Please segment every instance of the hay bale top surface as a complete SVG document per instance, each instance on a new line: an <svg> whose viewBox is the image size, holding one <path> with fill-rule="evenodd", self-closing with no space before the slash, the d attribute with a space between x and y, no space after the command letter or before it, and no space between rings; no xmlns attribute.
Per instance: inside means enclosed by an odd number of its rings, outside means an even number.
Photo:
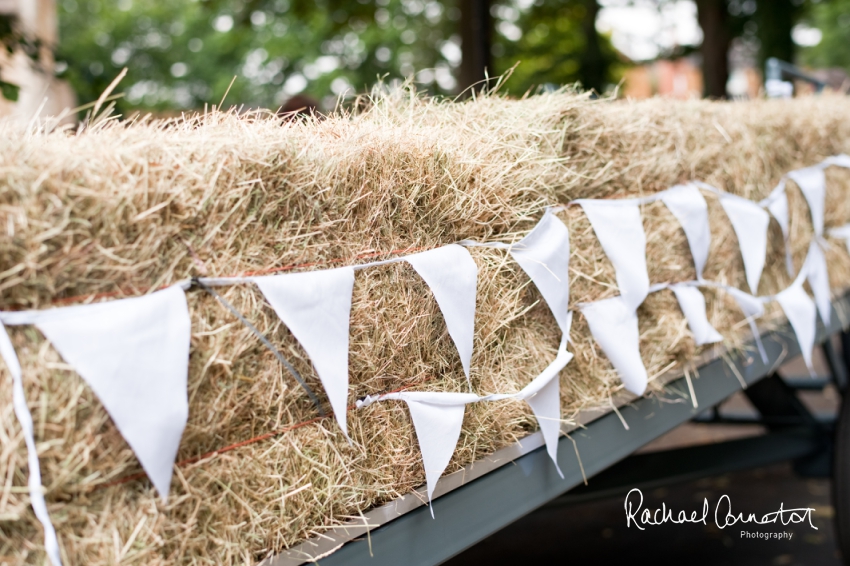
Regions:
<svg viewBox="0 0 850 566"><path fill-rule="evenodd" d="M648 100L644 102L590 101L587 97L558 92L517 100L492 97L460 104L428 102L399 93L355 117L333 116L321 121L281 121L264 115L208 114L189 121L141 122L131 125L106 120L81 135L28 135L5 123L0 138L1 203L8 218L5 229L10 239L0 249L3 271L20 265L25 268L0 279L3 308L41 308L56 298L125 289L128 296L199 272L186 243L202 258L207 274L226 275L302 263L355 258L358 254L446 244L465 238L516 238L533 226L543 206L583 198L612 198L650 194L687 180L699 179L750 199L763 198L783 173L845 150L848 101L837 97L730 104L695 101Z"/></svg>
<svg viewBox="0 0 850 566"><path fill-rule="evenodd" d="M462 103L436 102L401 91L381 97L358 115L287 121L259 114L211 113L181 122L97 120L81 134L28 132L3 122L0 129L0 310L39 308L138 295L188 277L288 272L356 264L468 239L516 242L537 223L545 206L585 198L617 198L648 195L690 180L701 180L754 201L765 197L786 172L850 150L850 100L840 97L738 103L596 100L563 91L516 100L492 96ZM190 418L178 459L185 460L276 430L269 439L177 467L169 504L162 504L145 479L113 484L139 471L139 465L91 391L32 327L11 332L24 369L27 395L35 420L48 502L68 563L251 563L423 484L424 477L410 420L401 403L379 403L348 415L353 445L347 443L331 420L316 420L312 404L257 339L208 296L189 294L193 333L189 380ZM400 387L439 391L463 391L467 380L431 293L409 266L398 264L358 271L352 307L349 400ZM555 357L558 329L535 288L502 250L471 249L479 271L472 381L478 393L519 391ZM9 479L0 490L0 545L22 562L41 559L40 530L26 497L26 450L9 402L0 405L0 474ZM642 357L651 377L681 367L699 353L671 292L654 293L640 309ZM585 409L607 406L622 385L578 316L570 336L575 359L560 376L564 419ZM470 406L449 472L528 434L537 426L524 403L507 401ZM580 208L557 213L571 230L571 304L617 295L614 273ZM642 207L651 282L694 280L693 264L681 227L660 203ZM255 289L239 285L222 293L286 354L316 390L321 390L308 358ZM706 278L747 289L735 234L716 200L707 195L713 235ZM746 324L734 303L722 293L707 291L709 319L733 349L746 338ZM780 229L771 222L768 259L758 294L772 294L789 284ZM795 187L790 193L792 255L799 268L812 235L807 206ZM850 222L849 175L828 170L827 226ZM848 287L850 260L839 245L827 253L833 289ZM11 400L11 381L1 369L0 398Z"/></svg>

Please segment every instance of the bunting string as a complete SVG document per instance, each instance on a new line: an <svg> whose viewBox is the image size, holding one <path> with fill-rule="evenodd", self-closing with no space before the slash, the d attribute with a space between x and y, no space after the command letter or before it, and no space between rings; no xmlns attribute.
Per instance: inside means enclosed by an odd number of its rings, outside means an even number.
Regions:
<svg viewBox="0 0 850 566"><path fill-rule="evenodd" d="M60 565L59 544L45 506L30 414L23 393L20 363L3 325L35 325L65 360L93 389L163 499L167 498L177 451L188 417L187 377L191 328L185 292L195 285L212 295L254 333L303 387L319 412L318 417L176 463L183 466L324 419L318 397L277 349L212 287L242 284L255 284L310 357L341 431L348 440L347 412L381 401L403 401L408 407L422 455L429 501L455 449L467 404L513 399L527 402L535 416L557 473L557 440L560 433L559 373L573 357L567 348L573 312L569 308L569 230L553 213L568 206L581 206L614 269L620 295L575 306L587 321L592 335L619 374L626 389L639 396L646 391L648 377L640 355L637 310L649 294L666 289L674 293L698 346L723 340L708 320L702 288L717 288L732 295L750 325L761 356L767 359L755 322L769 302L779 303L789 321L810 371L817 316L828 324L831 310L825 235L844 240L850 254L850 226L824 227L826 180L824 169L830 166L850 168L850 156L840 154L811 167L788 172L766 199L756 203L695 180L646 197L621 199L582 199L546 209L540 221L523 239L516 243L463 241L436 248L416 247L271 268L229 277L202 277L183 280L140 297L42 310L0 312L0 352L13 378L13 403L27 446L31 500L37 517L44 527L45 547L54 566ZM365 397L349 407L348 336L355 271L400 262L407 262L425 282L438 305L462 365L470 393L408 391L409 387ZM478 270L468 247L487 247L506 250L540 291L562 333L555 361L518 393L474 394L470 377ZM799 187L809 207L814 233L803 266L789 287L771 296L756 296L766 259L768 223L773 216L784 237L787 271L793 275L789 244L789 213L786 191L789 178ZM696 281L650 283L646 261L646 240L639 206L661 200L683 228L694 260ZM702 190L716 195L738 239L749 292L703 278L710 245L708 209ZM386 259L322 270L288 273L296 269L381 257ZM87 296L85 300L114 297L123 291ZM53 301L61 305L79 299L71 296ZM813 301L802 287L807 280L814 296ZM133 475L104 485L124 483Z"/></svg>
<svg viewBox="0 0 850 566"><path fill-rule="evenodd" d="M317 397L313 391L304 381L302 377L297 371L285 358L280 352L267 338L230 303L213 289L196 278L192 278L192 283L196 285L210 294L226 308L266 346L295 379L298 383L305 391L315 406L320 416L324 417L324 412Z"/></svg>

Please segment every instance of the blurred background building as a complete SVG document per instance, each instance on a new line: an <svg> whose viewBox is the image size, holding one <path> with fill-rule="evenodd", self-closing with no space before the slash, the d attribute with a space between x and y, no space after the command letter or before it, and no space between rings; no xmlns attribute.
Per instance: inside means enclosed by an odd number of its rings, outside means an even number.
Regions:
<svg viewBox="0 0 850 566"><path fill-rule="evenodd" d="M501 90L511 95L576 84L585 89L637 98L652 96L734 98L756 97L762 93L764 61L771 56L810 68L837 90L850 89L850 0L179 0L0 0L0 40L5 48L0 56L1 112L29 120L36 113L56 115L62 108L93 102L125 66L129 70L119 89L118 110L125 114L140 111L169 116L219 103L235 76L226 101L247 108L280 108L296 95L313 98L325 112L382 82L387 84L412 78L419 89L433 94L455 96L511 71Z"/></svg>
<svg viewBox="0 0 850 566"><path fill-rule="evenodd" d="M58 26L55 0L0 0L0 40L5 48L0 53L0 84L3 88L0 98L0 115L16 113L23 119L39 114L57 116L63 109L75 106L75 94L68 83L56 77L53 48L57 43Z"/></svg>

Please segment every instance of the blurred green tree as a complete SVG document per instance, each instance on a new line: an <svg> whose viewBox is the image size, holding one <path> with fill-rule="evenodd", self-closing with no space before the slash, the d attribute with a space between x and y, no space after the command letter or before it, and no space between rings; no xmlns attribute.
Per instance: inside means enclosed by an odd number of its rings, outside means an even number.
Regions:
<svg viewBox="0 0 850 566"><path fill-rule="evenodd" d="M140 0L59 0L60 43L56 57L61 75L71 82L82 104L96 99L122 67L130 69L119 90L127 95L117 106L124 113L132 108L160 111L200 108L206 103L217 104L236 75L227 103L276 108L288 97L300 93L317 97L328 110L339 96L367 91L380 77L387 81L414 76L420 87L434 94L453 95L457 88L455 70L462 60L458 24L461 14L455 0L173 0L169 2L144 2ZM491 76L508 70L518 59L522 61L508 87L520 92L535 84L551 83L559 85L576 81L601 91L612 79L609 70L615 54L606 38L597 36L593 23L598 6L596 0L556 0L531 4L517 0L501 0L492 4L495 61Z"/></svg>
<svg viewBox="0 0 850 566"><path fill-rule="evenodd" d="M839 67L850 73L850 40L850 0L823 0L811 6L810 11L804 22L822 33L820 42L816 45L805 47L800 50L800 60L803 64L819 68Z"/></svg>
<svg viewBox="0 0 850 566"><path fill-rule="evenodd" d="M460 62L459 41L445 30L460 16L442 2L413 0L379 0L372 2L285 0L174 0L170 2L144 2L137 0L62 0L59 6L60 42L57 59L82 102L94 100L123 66L130 70L122 86L127 98L118 105L123 111L130 107L158 110L196 108L206 103L218 103L234 75L238 76L228 95L228 101L253 106L277 106L287 97L301 92L321 98L366 90L379 76L402 77L424 68L418 79L436 93L451 93L455 87L451 69Z"/></svg>
<svg viewBox="0 0 850 566"><path fill-rule="evenodd" d="M603 92L617 81L618 55L609 38L598 33L595 26L596 18L600 8L597 0L537 0L529 9L522 11L511 5L498 5L494 7L497 34L494 43L496 72L501 73L520 61L506 87L512 92L521 92L531 87L549 84L557 86L578 82L584 88Z"/></svg>

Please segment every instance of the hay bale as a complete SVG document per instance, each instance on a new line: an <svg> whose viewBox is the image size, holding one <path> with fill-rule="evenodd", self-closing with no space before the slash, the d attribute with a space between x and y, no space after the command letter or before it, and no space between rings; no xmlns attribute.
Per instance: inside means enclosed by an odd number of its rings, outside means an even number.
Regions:
<svg viewBox="0 0 850 566"><path fill-rule="evenodd" d="M459 104L435 102L400 93L388 95L359 115L282 123L270 116L211 113L186 121L102 122L81 135L28 133L0 124L0 309L41 308L108 297L133 296L192 275L230 275L269 269L302 270L358 263L398 250L433 247L466 238L508 241L519 239L538 221L544 205L582 198L614 198L652 194L686 180L700 179L752 200L764 198L784 173L850 149L850 100L840 97L740 103L652 100L641 103L597 101L567 91L514 100L490 96ZM187 459L272 431L288 430L265 440L176 468L170 501L162 505L146 479L111 485L141 468L91 391L32 327L12 329L33 417L49 507L68 563L251 563L425 483L408 413L401 403L377 403L349 414L350 446L330 419L317 421L310 401L254 336L207 295L189 294L193 328L189 381L190 417L178 458ZM404 386L425 390L460 391L465 385L461 364L430 291L406 263L358 271L351 318L350 399ZM471 249L480 270L472 383L480 393L518 391L554 358L559 331L534 287L502 250ZM41 529L28 506L25 446L11 407L11 378L0 379L0 477L0 554L18 562L42 561ZM576 358L561 375L563 415L568 419L584 409L604 407L622 386L579 315L570 333ZM642 355L651 378L683 365L698 352L671 292L654 293L639 310ZM537 426L524 402L506 401L469 406L450 472L529 433ZM571 230L572 304L616 295L614 272L579 207L558 214ZM650 281L685 281L695 276L683 231L662 204L644 209ZM240 285L221 292L282 350L317 391L321 389L307 357L255 288ZM744 271L733 230L714 197L708 197L713 241L705 277L745 289ZM707 291L709 319L733 348L742 345L747 329L735 304L724 294ZM850 174L828 170L827 226L850 222ZM796 265L800 267L812 230L804 199L790 182L791 237ZM766 295L787 286L781 234L772 220L767 263L759 291ZM826 253L834 289L850 283L850 260L840 245ZM763 323L778 319L773 307Z"/></svg>

